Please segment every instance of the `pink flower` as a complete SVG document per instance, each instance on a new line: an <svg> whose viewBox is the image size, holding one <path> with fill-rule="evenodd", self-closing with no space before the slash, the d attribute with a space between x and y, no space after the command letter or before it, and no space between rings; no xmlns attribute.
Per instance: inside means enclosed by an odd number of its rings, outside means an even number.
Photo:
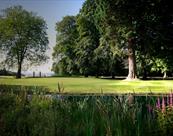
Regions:
<svg viewBox="0 0 173 136"><path fill-rule="evenodd" d="M147 106L148 108L148 112L151 113L152 112L152 108L151 105L148 104Z"/></svg>
<svg viewBox="0 0 173 136"><path fill-rule="evenodd" d="M160 109L160 98L158 97L157 99L156 108Z"/></svg>
<svg viewBox="0 0 173 136"><path fill-rule="evenodd" d="M170 93L170 101L169 102L171 103L169 103L171 107L173 104L172 97L172 93Z"/></svg>
<svg viewBox="0 0 173 136"><path fill-rule="evenodd" d="M162 113L165 112L165 106L166 108L165 104L165 101L163 96L162 98Z"/></svg>

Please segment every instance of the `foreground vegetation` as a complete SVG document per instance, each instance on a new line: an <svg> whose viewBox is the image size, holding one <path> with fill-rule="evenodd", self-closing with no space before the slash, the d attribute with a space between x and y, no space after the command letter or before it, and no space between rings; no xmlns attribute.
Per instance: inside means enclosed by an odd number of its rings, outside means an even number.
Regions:
<svg viewBox="0 0 173 136"><path fill-rule="evenodd" d="M0 135L7 136L16 135L21 136L62 136L60 135L66 136L73 135L77 136L81 135L86 136L92 136L96 135L105 136L144 136L148 135L167 136L172 136L173 119L172 98L172 94L168 97L164 97L168 99L160 98L146 96L144 97L133 97L132 95L116 96L81 96L82 97L70 96L66 97L62 95L58 95L54 97L49 97L43 94L37 93L29 96L24 88L22 89L24 90L17 93L12 88L10 92L3 91L0 88ZM39 92L40 88L36 88L34 92Z"/></svg>
<svg viewBox="0 0 173 136"><path fill-rule="evenodd" d="M10 77L6 78L2 77L0 79L0 84L11 85L35 86L43 86L50 89L50 91L58 91L58 85L61 89L60 92L71 93L127 93L131 92L140 93L167 93L173 90L173 81L171 80L151 80L145 81L139 80L131 82L130 81L118 80L103 79L93 78L76 78L62 78L58 77L44 78L29 78L17 79Z"/></svg>

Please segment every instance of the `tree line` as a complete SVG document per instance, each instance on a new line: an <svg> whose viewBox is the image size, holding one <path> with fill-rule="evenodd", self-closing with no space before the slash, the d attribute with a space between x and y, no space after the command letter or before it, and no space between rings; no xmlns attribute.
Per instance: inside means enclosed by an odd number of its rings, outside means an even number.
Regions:
<svg viewBox="0 0 173 136"><path fill-rule="evenodd" d="M165 77L169 74L171 75L173 70L173 57L172 53L173 49L173 13L170 1L166 0L103 0L86 0L79 12L76 16L66 16L60 21L56 23L56 29L57 33L56 40L56 44L53 50L53 61L52 70L59 75L74 75L95 76L111 76L114 78L115 76L126 75L129 80L138 78L138 76L143 76L144 79L153 74L159 75L159 74ZM21 78L21 71L24 66L30 66L34 64L40 64L48 59L46 52L49 47L48 46L47 25L44 19L35 13L27 11L20 6L15 6L3 10L0 15L0 51L5 55L4 65L17 68L16 78Z"/></svg>
<svg viewBox="0 0 173 136"><path fill-rule="evenodd" d="M172 53L173 49L173 12L171 9L171 3L167 0L117 0L86 0L83 5L78 15L74 16L65 16L61 21L56 23L57 36L53 54L54 63L52 68L55 73L64 75L70 75L79 74L87 76L91 75L96 77L101 76L109 75L113 77L117 75L122 75L127 74L127 80L135 79L139 76L142 76L145 80L149 75L156 74L158 76L159 74L165 77L173 71L173 57Z"/></svg>

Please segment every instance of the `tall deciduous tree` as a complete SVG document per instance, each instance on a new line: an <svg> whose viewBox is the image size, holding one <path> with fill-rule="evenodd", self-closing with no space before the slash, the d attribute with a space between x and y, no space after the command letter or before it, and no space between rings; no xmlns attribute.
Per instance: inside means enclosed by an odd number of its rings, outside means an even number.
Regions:
<svg viewBox="0 0 173 136"><path fill-rule="evenodd" d="M42 18L34 13L30 12L27 11L20 6L14 6L3 10L0 20L0 44L1 42L0 48L5 54L6 58L6 62L11 66L17 66L18 71L17 72L16 78L21 78L21 73L23 64L41 64L39 63L44 62L49 58L45 55L47 48L48 50L48 41L47 32L46 34L47 27L46 23L43 18Z"/></svg>
<svg viewBox="0 0 173 136"><path fill-rule="evenodd" d="M107 46L110 46L113 50L112 51L113 55L118 57L122 56L123 52L127 47L128 51L129 72L127 79L134 79L137 77L136 74L136 63L135 54L134 47L135 49L134 40L134 30L131 18L132 14L130 11L131 11L132 7L128 7L130 2L129 2L125 0L95 0L97 6L95 14L95 21L98 28L101 34L101 39L102 39L108 34L107 38L108 37L109 37L106 41Z"/></svg>
<svg viewBox="0 0 173 136"><path fill-rule="evenodd" d="M83 5L82 9L81 9L79 14L77 18L77 27L79 34L79 36L77 46L77 51L76 53L78 57L77 59L79 69L80 67L80 72L86 76L96 74L96 76L98 76L99 68L99 64L95 61L94 60L94 51L99 45L99 33L95 25L94 20L94 11L96 7L95 8L94 0L87 0Z"/></svg>
<svg viewBox="0 0 173 136"><path fill-rule="evenodd" d="M143 77L146 78L147 74L148 73L154 71L158 71L165 74L163 75L166 76L166 72L171 71L172 69L172 55L170 55L173 49L172 46L173 42L172 39L173 35L172 31L173 25L173 14L172 7L170 1L164 0L156 0L150 1L152 0L147 0L145 1L140 1L141 5L137 13L138 14L137 31L136 31L138 35L138 44L141 46L137 46L137 50L139 51L138 56L139 59L140 57L140 62L142 65L141 69L143 69Z"/></svg>
<svg viewBox="0 0 173 136"><path fill-rule="evenodd" d="M53 70L55 73L62 74L73 74L78 73L78 71L76 63L76 48L78 36L78 33L76 23L76 17L74 16L65 16L61 21L56 23L56 28L57 34L56 41L56 45L54 48L53 57L54 61Z"/></svg>
<svg viewBox="0 0 173 136"><path fill-rule="evenodd" d="M111 75L113 77L117 69L124 70L120 68L124 66L119 64L125 58L124 55L128 58L128 74L127 79L131 80L137 78L137 71L142 73L145 79L148 73L154 71L161 71L166 77L166 72L170 71L172 66L172 41L173 15L169 1L163 0L131 0L133 1L125 0L86 0L82 8L77 16L76 23L74 29L67 23L62 23L62 30L58 30L60 32L56 48L54 49L60 52L56 53L63 56L60 63L59 63L65 71L68 71L68 67L75 63L68 63L71 62L76 62L81 74L88 75ZM139 69L137 70L136 61L136 57ZM75 30L74 33L70 30Z"/></svg>
<svg viewBox="0 0 173 136"><path fill-rule="evenodd" d="M110 27L114 31L112 35L117 39L116 46L118 42L123 43L124 47L118 46L119 49L127 48L128 52L129 73L128 74L127 79L134 79L137 77L136 60L136 48L140 52L144 59L150 56L157 58L165 55L154 55L160 52L159 48L163 48L168 47L167 45L171 40L168 38L171 37L171 32L167 28L171 28L172 14L171 5L169 1L163 0L131 0L133 1L125 0L95 0L96 4L97 4L96 9L96 23L99 29L102 33L103 36L106 32L106 28ZM142 64L145 65L147 64Z"/></svg>

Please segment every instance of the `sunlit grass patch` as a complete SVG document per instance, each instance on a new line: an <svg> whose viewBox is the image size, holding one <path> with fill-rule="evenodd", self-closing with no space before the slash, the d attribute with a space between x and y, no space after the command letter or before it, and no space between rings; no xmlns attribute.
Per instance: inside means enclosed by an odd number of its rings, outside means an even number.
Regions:
<svg viewBox="0 0 173 136"><path fill-rule="evenodd" d="M173 88L173 81L171 80L149 80L145 81L141 80L134 81L114 80L104 79L92 78L94 77L85 78L79 77L81 78L73 78L71 77L67 78L61 77L41 78L27 78L17 79L10 77L6 78L2 77L0 79L0 84L13 85L33 86L43 86L49 88L51 92L56 91L58 87L58 83L62 86L64 87L64 92L69 93L118 93L129 93L133 92L144 93L151 93L149 92L156 93L165 93L170 92Z"/></svg>

